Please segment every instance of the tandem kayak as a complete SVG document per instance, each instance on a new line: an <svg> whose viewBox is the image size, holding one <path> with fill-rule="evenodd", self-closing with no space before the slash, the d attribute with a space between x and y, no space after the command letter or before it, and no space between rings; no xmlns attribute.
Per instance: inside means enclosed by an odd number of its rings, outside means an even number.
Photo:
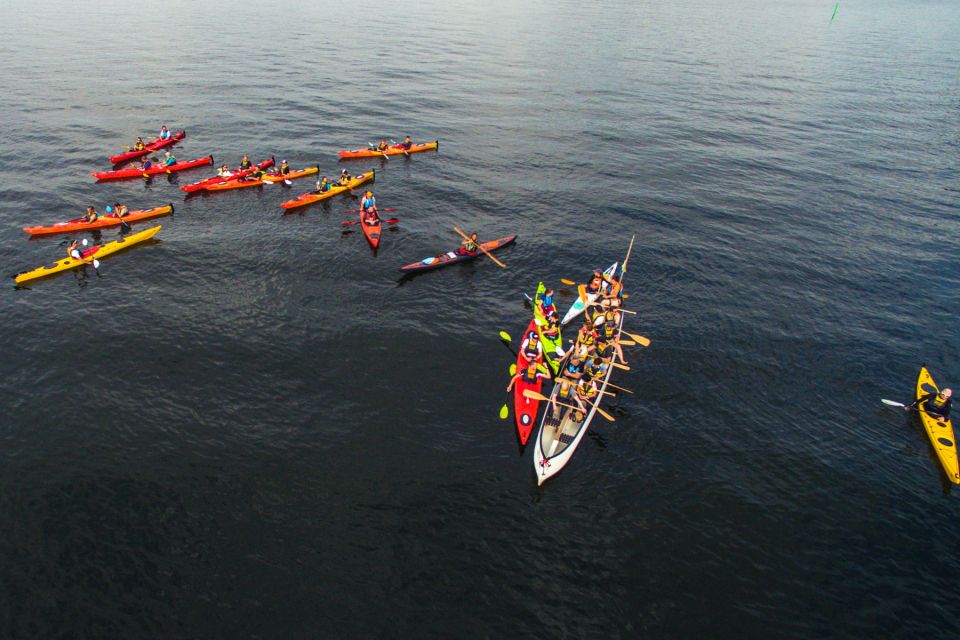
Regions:
<svg viewBox="0 0 960 640"><path fill-rule="evenodd" d="M144 150L132 150L110 157L109 161L114 164L118 164L147 155L152 152L172 146L184 138L186 134L184 130L171 135L168 139L164 140L158 137L156 140L146 144Z"/></svg>
<svg viewBox="0 0 960 640"><path fill-rule="evenodd" d="M960 465L956 445L956 440L951 420L945 421L934 416L918 406L917 409L924 427L948 478L952 483L960 484ZM916 384L915 401L927 393L939 393L939 389L930 375L926 367L922 367Z"/></svg>
<svg viewBox="0 0 960 640"><path fill-rule="evenodd" d="M267 182L280 182L286 180L290 180L320 173L319 172L319 166L315 166L296 171L291 171L286 174L272 173L268 173L263 176L263 180Z"/></svg>
<svg viewBox="0 0 960 640"><path fill-rule="evenodd" d="M380 242L382 222L379 218L375 224L371 225L364 222L364 215L362 212L358 214L359 222L359 226L361 227L366 238L371 247L376 251Z"/></svg>
<svg viewBox="0 0 960 640"><path fill-rule="evenodd" d="M77 219L46 226L23 227L24 231L32 235L79 232L95 229L117 226L121 225L121 219L113 214L101 215L95 222L86 222L81 219ZM174 213L174 207L172 203L167 205L144 210L129 211L122 219L123 222L132 223Z"/></svg>
<svg viewBox="0 0 960 640"><path fill-rule="evenodd" d="M480 250L472 254L461 254L456 251L449 251L434 257L429 257L414 263L409 264L399 268L399 270L408 273L422 272L474 259L483 254ZM510 244L515 241L517 236L513 235L481 243L481 246L488 251L494 251Z"/></svg>
<svg viewBox="0 0 960 640"><path fill-rule="evenodd" d="M515 381L514 392L514 412L516 428L521 445L526 445L537 417L540 401L525 397L522 393L528 389L540 394L543 382L542 378L538 376L535 383L530 383L522 376ZM516 368L518 373L522 373L528 366L529 362L520 348L517 355ZM524 333L524 340L528 339L531 334L537 332L536 320L531 320ZM539 363L542 358L537 358Z"/></svg>
<svg viewBox="0 0 960 640"><path fill-rule="evenodd" d="M385 151L378 151L370 148L345 151L338 151L337 154L342 159L373 158L377 157L402 155L438 149L439 141L435 141L416 144L413 144L410 149L404 149L399 145L394 145L390 147Z"/></svg>
<svg viewBox="0 0 960 640"><path fill-rule="evenodd" d="M131 234L114 241L92 247L83 252L83 259L77 259L70 257L63 258L52 264L39 267L30 271L20 273L13 277L17 285L26 282L76 268L92 262L95 258L100 259L122 250L150 239L160 231L161 224L143 231Z"/></svg>
<svg viewBox="0 0 960 640"><path fill-rule="evenodd" d="M585 308L584 297L586 298L587 302L592 302L596 300L598 294L584 292L584 296L577 299L570 308L562 319L561 324L565 326L567 324L583 312ZM609 276L615 276L619 263L615 262L606 269L603 273ZM607 289L608 285L604 284L602 288L603 292Z"/></svg>
<svg viewBox="0 0 960 640"><path fill-rule="evenodd" d="M127 168L113 171L95 172L90 174L99 181L143 177L176 172L207 165L212 165L214 161L213 155L207 157L183 162L178 162L174 165L166 166L158 164L151 167L145 171L138 168Z"/></svg>
<svg viewBox="0 0 960 640"><path fill-rule="evenodd" d="M283 202L280 206L285 209L292 209L322 201L340 194L347 193L352 189L357 187L367 182L375 180L375 170L371 169L368 173L355 175L346 186L332 186L328 191L320 193L316 191L312 191L301 195L296 198Z"/></svg>
<svg viewBox="0 0 960 640"><path fill-rule="evenodd" d="M247 176L254 172L254 168L244 170L237 170L227 175L222 176L218 175L193 183L186 185L180 187L180 190L189 193L205 190L210 185L229 180ZM274 165L275 159L272 157L255 166L261 170L264 170Z"/></svg>

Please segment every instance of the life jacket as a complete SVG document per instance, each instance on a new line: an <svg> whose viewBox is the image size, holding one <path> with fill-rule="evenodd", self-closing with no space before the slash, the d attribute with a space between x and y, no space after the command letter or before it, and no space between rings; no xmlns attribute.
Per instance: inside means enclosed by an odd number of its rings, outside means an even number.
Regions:
<svg viewBox="0 0 960 640"><path fill-rule="evenodd" d="M582 361L578 364L573 363L572 361L568 361L565 367L564 372L569 376L574 375L578 376L583 374L584 365Z"/></svg>
<svg viewBox="0 0 960 640"><path fill-rule="evenodd" d="M596 350L596 354L600 356L603 360L607 360L612 358L614 350L612 346L608 343L605 347L601 348L598 343Z"/></svg>
<svg viewBox="0 0 960 640"><path fill-rule="evenodd" d="M570 396L571 385L566 385L566 389L562 384L558 389L557 395L562 399L568 399Z"/></svg>
<svg viewBox="0 0 960 640"><path fill-rule="evenodd" d="M616 333L617 325L615 322L608 322L604 324L604 336L608 339L612 339Z"/></svg>
<svg viewBox="0 0 960 640"><path fill-rule="evenodd" d="M246 170L252 167L252 162L248 159L249 160L242 161L239 166L241 170Z"/></svg>
<svg viewBox="0 0 960 640"><path fill-rule="evenodd" d="M591 329L587 330L586 327L582 327L579 332L578 337L578 342L583 345L588 347L594 344L597 335L595 331Z"/></svg>
<svg viewBox="0 0 960 640"><path fill-rule="evenodd" d="M577 393L580 398L586 400L590 400L598 395L598 390L593 384L589 383L577 385Z"/></svg>
<svg viewBox="0 0 960 640"><path fill-rule="evenodd" d="M527 339L524 344L523 349L523 355L528 360L537 360L542 352L542 346L539 340L537 341L535 347L533 342L529 339Z"/></svg>
<svg viewBox="0 0 960 640"><path fill-rule="evenodd" d="M596 292L600 290L602 286L604 281L602 276L597 276L592 278L588 284L588 289L592 292Z"/></svg>
<svg viewBox="0 0 960 640"><path fill-rule="evenodd" d="M290 170L289 165L285 163L282 163L280 167L280 173L283 174L288 174Z"/></svg>
<svg viewBox="0 0 960 640"><path fill-rule="evenodd" d="M375 198L365 198L361 202L361 210L365 210L370 207L375 206Z"/></svg>
<svg viewBox="0 0 960 640"><path fill-rule="evenodd" d="M329 181L322 181L319 186L318 190L321 192L325 192L330 190L331 185Z"/></svg>
<svg viewBox="0 0 960 640"><path fill-rule="evenodd" d="M539 375L539 373L535 368L532 377L529 374L529 370L525 368L523 372L521 377L523 381L529 384L535 384Z"/></svg>

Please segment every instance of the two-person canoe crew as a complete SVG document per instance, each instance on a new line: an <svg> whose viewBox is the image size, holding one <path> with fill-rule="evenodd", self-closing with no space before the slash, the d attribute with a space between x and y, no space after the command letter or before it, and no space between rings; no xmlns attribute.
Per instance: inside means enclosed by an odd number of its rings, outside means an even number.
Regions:
<svg viewBox="0 0 960 640"><path fill-rule="evenodd" d="M367 190L361 199L360 210L363 223L369 226L375 226L381 223L376 203L376 199L371 191Z"/></svg>

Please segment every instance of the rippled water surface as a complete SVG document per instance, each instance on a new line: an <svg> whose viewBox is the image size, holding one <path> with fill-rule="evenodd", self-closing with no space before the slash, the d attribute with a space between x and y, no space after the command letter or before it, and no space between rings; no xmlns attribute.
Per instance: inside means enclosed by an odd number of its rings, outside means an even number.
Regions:
<svg viewBox="0 0 960 640"><path fill-rule="evenodd" d="M156 242L104 261L100 273L73 273L0 295L6 342L0 365L0 636L14 638L515 638L956 638L959 508L918 423L878 403L882 397L908 401L921 362L942 382L960 386L960 341L956 222L960 213L960 8L950 2L843 2L832 24L833 2L740 0L652 2L547 1L315 3L88 2L7 4L0 11L0 238L5 274L32 268L63 254L62 236L29 242L19 227L67 219L87 205L125 200L133 209L175 203ZM632 330L653 339L613 381L636 392L609 400L617 422L596 421L564 473L537 489L530 452L519 452L512 424L497 418L512 359L496 333L520 335L529 315L521 293L622 259L633 233L638 234L627 277ZM337 172L336 152L385 137L441 141L439 153L348 164L352 171L377 168L375 193L402 220L373 257L360 233L341 234L349 197L282 216L279 203L308 189L309 182L185 198L178 186L210 174L207 169L152 180L95 184L89 175L138 135L152 136L161 124L189 132L176 155L236 163L242 154ZM483 259L398 283L396 267L457 245L454 225L491 237L518 233L517 245L499 252L507 271Z"/></svg>

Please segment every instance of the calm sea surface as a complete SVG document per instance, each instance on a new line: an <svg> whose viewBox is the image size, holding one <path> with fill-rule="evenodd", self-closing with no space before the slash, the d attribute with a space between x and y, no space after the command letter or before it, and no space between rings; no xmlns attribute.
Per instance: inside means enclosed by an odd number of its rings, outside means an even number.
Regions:
<svg viewBox="0 0 960 640"><path fill-rule="evenodd" d="M46 263L64 253L63 236L29 241L20 227L69 219L86 206L124 201L133 209L175 203L156 241L106 261L99 268L0 293L4 333L0 380L0 638L948 638L960 635L960 497L946 482L919 423L880 404L880 397L909 401L921 362L944 384L960 386L960 235L960 8L954 1L843 2L832 24L833 1L694 0L303 3L85 2L5 4L0 10L0 242L5 275ZM558 282L622 258L633 233L638 236L627 277L631 330L653 339L612 381L636 392L609 401L616 423L597 420L566 470L537 489L530 450L519 452L512 422L497 419L513 357L496 338L501 329L519 337L530 315L522 298L543 278L567 306L574 298ZM439 154L347 163L352 172L377 168L376 196L402 220L373 257L360 233L342 233L350 197L282 216L279 203L309 189L310 181L185 199L178 186L212 174L209 168L151 180L96 184L89 175L140 135L152 138L162 124L189 132L175 155L236 164L243 154L338 172L335 151L387 138L441 139ZM507 271L483 259L398 283L396 267L456 246L455 225L489 238L518 233L517 245L499 252Z"/></svg>

